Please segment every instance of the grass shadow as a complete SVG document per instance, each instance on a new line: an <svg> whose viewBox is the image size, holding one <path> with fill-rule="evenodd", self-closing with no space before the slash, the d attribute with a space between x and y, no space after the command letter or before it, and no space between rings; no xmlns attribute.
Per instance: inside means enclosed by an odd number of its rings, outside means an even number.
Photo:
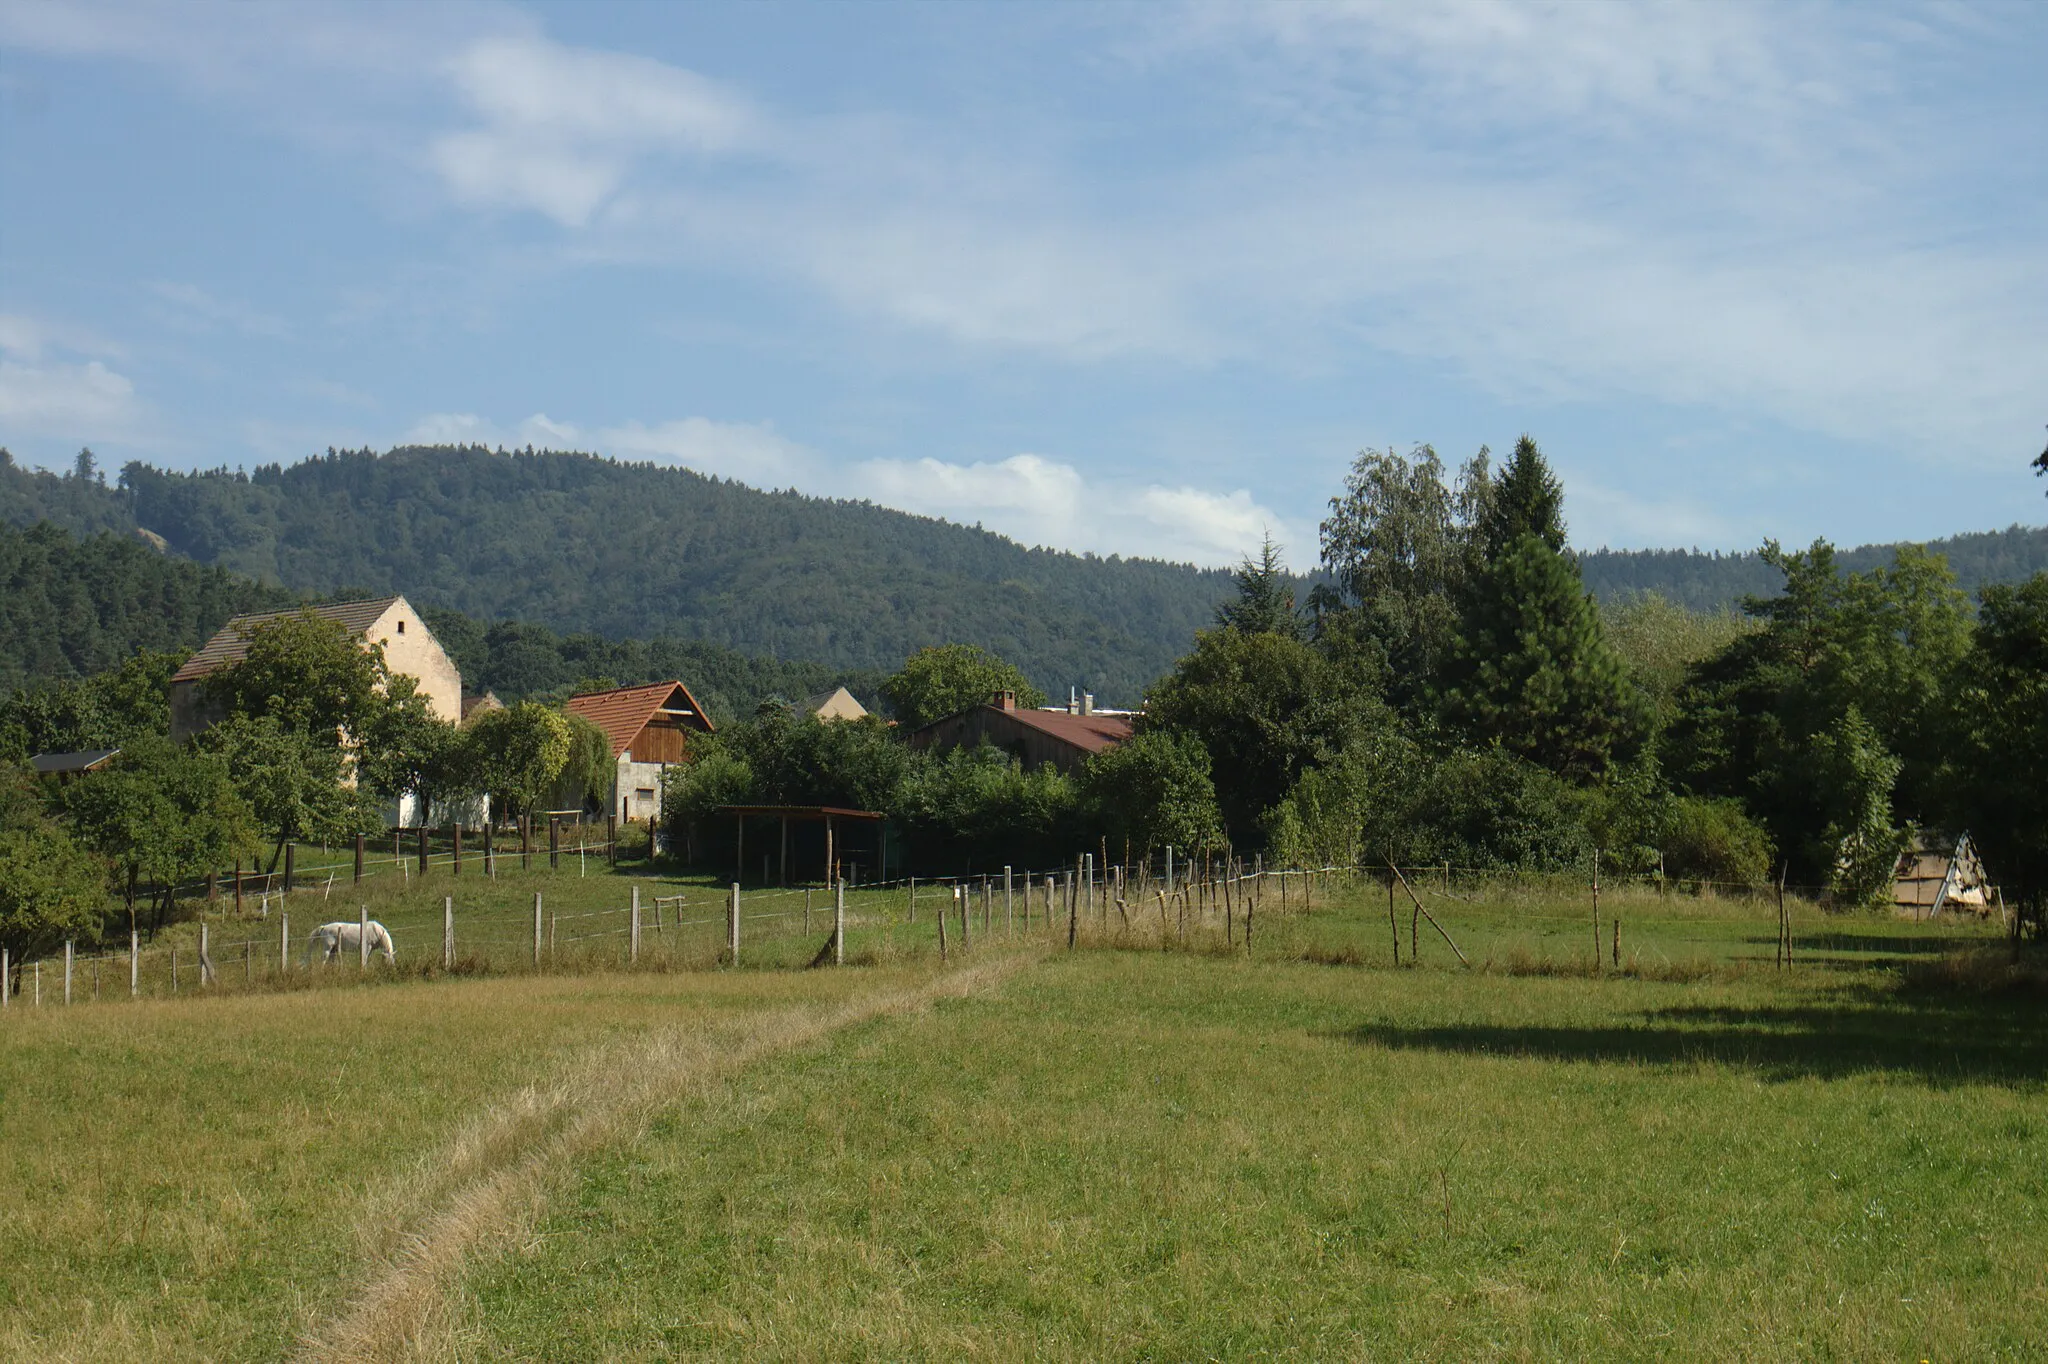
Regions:
<svg viewBox="0 0 2048 1364"><path fill-rule="evenodd" d="M1836 1003L1748 1008L1686 1006L1649 1010L1610 1026L1459 1024L1417 1027L1372 1023L1342 1033L1354 1043L1395 1049L1651 1066L1717 1064L1749 1069L1776 1081L1884 1073L1910 1076L1934 1085L1988 1081L2036 1085L2048 1079L2048 1044L2037 999L1928 985L1856 992Z"/></svg>

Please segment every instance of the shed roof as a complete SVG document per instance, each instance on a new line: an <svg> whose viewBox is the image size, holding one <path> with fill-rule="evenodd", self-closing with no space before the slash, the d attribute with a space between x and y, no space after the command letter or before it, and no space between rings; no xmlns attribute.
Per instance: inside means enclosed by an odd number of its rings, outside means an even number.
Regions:
<svg viewBox="0 0 2048 1364"><path fill-rule="evenodd" d="M738 816L776 816L797 819L810 819L839 818L880 822L888 817L883 812L865 811L851 808L816 805L729 805L714 808L713 813L729 813Z"/></svg>
<svg viewBox="0 0 2048 1364"><path fill-rule="evenodd" d="M221 667L246 658L251 634L261 626L308 611L320 618L338 622L354 636L365 635L387 611L403 598L394 595L379 599L247 614L233 617L171 677L171 682L190 681L206 676Z"/></svg>
<svg viewBox="0 0 2048 1364"><path fill-rule="evenodd" d="M34 755L31 759L31 765L36 772L47 774L63 774L89 772L121 752L117 749L91 750L67 753L49 753Z"/></svg>
<svg viewBox="0 0 2048 1364"><path fill-rule="evenodd" d="M611 741L613 759L617 759L656 716L666 710L680 711L695 720L706 733L712 731L713 725L688 690L680 681L670 681L578 695L570 698L566 705L567 711L584 716L604 730Z"/></svg>

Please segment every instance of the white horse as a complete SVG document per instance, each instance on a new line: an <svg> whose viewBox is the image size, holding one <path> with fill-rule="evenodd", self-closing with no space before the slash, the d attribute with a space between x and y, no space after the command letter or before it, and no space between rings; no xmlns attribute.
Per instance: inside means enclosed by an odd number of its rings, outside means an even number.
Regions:
<svg viewBox="0 0 2048 1364"><path fill-rule="evenodd" d="M388 962L395 964L395 947L391 935L379 921L369 920L366 927L355 922L337 921L320 925L311 932L308 939L305 960L309 963L316 948L323 950L323 962L332 962L344 951L360 957L382 951ZM363 949L367 940L367 954Z"/></svg>

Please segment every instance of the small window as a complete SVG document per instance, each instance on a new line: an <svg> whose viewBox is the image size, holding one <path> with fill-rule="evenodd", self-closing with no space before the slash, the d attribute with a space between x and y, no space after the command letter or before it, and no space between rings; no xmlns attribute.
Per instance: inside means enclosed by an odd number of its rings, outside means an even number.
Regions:
<svg viewBox="0 0 2048 1364"><path fill-rule="evenodd" d="M402 636L405 632L405 623L402 619L397 622L396 629L398 634Z"/></svg>

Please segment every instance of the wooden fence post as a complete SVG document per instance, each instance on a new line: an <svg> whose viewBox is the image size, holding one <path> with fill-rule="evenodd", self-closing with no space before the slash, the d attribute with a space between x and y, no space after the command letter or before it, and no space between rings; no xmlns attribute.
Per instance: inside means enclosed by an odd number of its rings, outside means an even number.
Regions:
<svg viewBox="0 0 2048 1364"><path fill-rule="evenodd" d="M444 896L444 903L442 945L442 964L444 971L452 971L454 963L455 943L455 934L453 900L452 896Z"/></svg>
<svg viewBox="0 0 2048 1364"><path fill-rule="evenodd" d="M1599 887L1600 849L1596 847L1593 852L1593 871L1591 891L1593 947L1593 961L1597 973L1600 964L1601 953L1599 907Z"/></svg>
<svg viewBox="0 0 2048 1364"><path fill-rule="evenodd" d="M521 815L518 822L520 867L522 872L530 870L531 815Z"/></svg>
<svg viewBox="0 0 2048 1364"><path fill-rule="evenodd" d="M636 964L639 953L641 932L641 912L640 889L637 884L631 887L631 898L629 928L629 964Z"/></svg>
<svg viewBox="0 0 2048 1364"><path fill-rule="evenodd" d="M1011 865L1005 865L1003 869L1003 881L1006 915L1006 936L1014 936L1015 918L1013 874Z"/></svg>
<svg viewBox="0 0 2048 1364"><path fill-rule="evenodd" d="M1069 915L1067 939L1067 947L1070 952L1076 948L1079 907L1079 886L1078 879L1069 879L1066 898ZM1071 878L1073 873L1062 873Z"/></svg>
<svg viewBox="0 0 2048 1364"><path fill-rule="evenodd" d="M845 906L845 884L841 882L835 885L833 946L833 958L835 967L844 965Z"/></svg>
<svg viewBox="0 0 2048 1364"><path fill-rule="evenodd" d="M560 816L550 816L549 821L548 849L550 871L559 870Z"/></svg>
<svg viewBox="0 0 2048 1364"><path fill-rule="evenodd" d="M960 946L963 953L971 950L971 910L966 887L956 884L953 889L954 901L959 911Z"/></svg>
<svg viewBox="0 0 2048 1364"><path fill-rule="evenodd" d="M284 850L284 891L289 892L295 889L295 842L286 842Z"/></svg>
<svg viewBox="0 0 2048 1364"><path fill-rule="evenodd" d="M200 986L203 988L214 983L210 958L209 925L202 920L200 929L198 953Z"/></svg>
<svg viewBox="0 0 2048 1364"><path fill-rule="evenodd" d="M740 884L737 880L731 884L728 914L728 943L731 965L736 968L739 963L740 940L741 896Z"/></svg>
<svg viewBox="0 0 2048 1364"><path fill-rule="evenodd" d="M942 905L936 916L940 959L943 965L948 958L946 928L947 913Z"/></svg>

